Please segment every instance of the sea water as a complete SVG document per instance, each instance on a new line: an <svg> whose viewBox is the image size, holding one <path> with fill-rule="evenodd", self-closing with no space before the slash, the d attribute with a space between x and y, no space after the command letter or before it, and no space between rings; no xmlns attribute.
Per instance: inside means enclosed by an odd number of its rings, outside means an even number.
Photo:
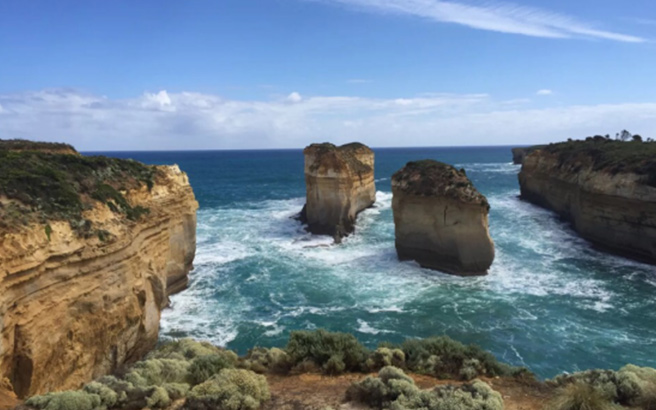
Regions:
<svg viewBox="0 0 656 410"><path fill-rule="evenodd" d="M197 252L188 290L171 297L171 306L162 315L161 338L195 337L245 353L252 346L284 346L291 330L321 328L352 333L371 348L381 341L400 342L407 338L447 335L462 342L478 344L506 362L527 367L542 377L591 368L617 368L627 363L656 367L656 268L596 251L550 212L520 200L517 176L520 167L511 163L510 147L424 148L375 149L376 204L358 216L356 232L336 246L329 237L309 235L294 218L305 202L302 150L106 153L154 164L178 164L188 174L200 206L198 213ZM487 277L459 278L424 269L412 262L398 262L395 251L390 179L407 161L431 158L461 167L490 202L490 231L496 245L496 258Z"/></svg>

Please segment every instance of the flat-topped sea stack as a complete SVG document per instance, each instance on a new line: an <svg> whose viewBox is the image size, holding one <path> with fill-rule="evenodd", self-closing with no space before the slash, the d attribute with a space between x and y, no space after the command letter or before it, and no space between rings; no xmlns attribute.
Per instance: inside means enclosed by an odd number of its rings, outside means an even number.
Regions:
<svg viewBox="0 0 656 410"><path fill-rule="evenodd" d="M554 211L562 218L570 221L575 231L601 249L656 265L656 143L635 141L625 142L596 137L581 141L571 141L545 146L526 156L519 177L521 198Z"/></svg>
<svg viewBox="0 0 656 410"><path fill-rule="evenodd" d="M478 276L486 274L494 259L494 244L489 234L488 225L489 204L486 198L478 192L466 175L465 170L458 170L447 164L431 160L423 160L409 163L393 175L392 180L393 199L392 206L394 215L396 247L400 260L415 260L423 267L461 276Z"/></svg>
<svg viewBox="0 0 656 410"><path fill-rule="evenodd" d="M372 150L363 144L357 143L346 144L338 147L329 143L310 145L304 149L305 163L306 197L306 204L301 216L302 221L307 223L309 231L313 233L333 236L338 243L342 237L354 232L356 217L358 213L374 204L376 192L374 178L374 154Z"/></svg>
<svg viewBox="0 0 656 410"><path fill-rule="evenodd" d="M21 397L44 392L75 388L97 377L113 372L125 364L139 359L157 344L160 312L168 303L168 296L185 288L195 252L196 210L198 206L186 175L176 166L148 166L135 161L79 155L72 147L63 145L0 140L0 383L0 390L8 387Z"/></svg>

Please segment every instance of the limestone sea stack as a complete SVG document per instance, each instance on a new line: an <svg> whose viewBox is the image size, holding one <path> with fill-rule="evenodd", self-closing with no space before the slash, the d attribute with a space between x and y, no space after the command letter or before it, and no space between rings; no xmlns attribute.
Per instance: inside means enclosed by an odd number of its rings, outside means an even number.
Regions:
<svg viewBox="0 0 656 410"><path fill-rule="evenodd" d="M409 163L392 176L393 201L392 206L394 216L396 249L400 260L415 260L423 267L461 276L477 276L486 274L494 259L494 244L489 234L488 225L489 204L486 198L476 190L464 171L434 160L424 160Z"/></svg>
<svg viewBox="0 0 656 410"><path fill-rule="evenodd" d="M306 190L306 204L301 214L301 220L308 225L308 230L313 233L333 236L338 243L342 237L354 232L356 217L358 213L374 204L376 192L374 178L374 152L363 144L355 143L338 146L328 143L310 145L304 149Z"/></svg>
<svg viewBox="0 0 656 410"><path fill-rule="evenodd" d="M99 376L113 372L125 364L139 359L157 344L161 310L168 305L168 295L185 288L195 252L196 210L198 206L186 175L176 166L148 166L135 161L82 156L69 146L0 140L0 380L20 397L52 391L75 388Z"/></svg>
<svg viewBox="0 0 656 410"><path fill-rule="evenodd" d="M563 219L570 221L575 231L601 249L656 265L656 143L636 141L627 142L610 140L603 137L595 137L582 141L571 141L545 146L526 156L519 177L522 199L554 211Z"/></svg>

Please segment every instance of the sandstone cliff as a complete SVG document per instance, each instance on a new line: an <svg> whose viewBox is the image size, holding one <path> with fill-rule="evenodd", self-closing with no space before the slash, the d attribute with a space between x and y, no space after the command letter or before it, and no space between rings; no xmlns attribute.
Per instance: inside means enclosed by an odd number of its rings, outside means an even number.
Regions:
<svg viewBox="0 0 656 410"><path fill-rule="evenodd" d="M479 193L467 177L463 169L459 171L449 165L430 160L409 163L392 177L393 205L397 254L401 260L415 260L424 267L462 276L485 275L494 258L494 245L488 230L488 218L489 206L485 197Z"/></svg>
<svg viewBox="0 0 656 410"><path fill-rule="evenodd" d="M185 288L194 257L197 203L187 177L177 166L148 167L137 162L51 151L48 146L16 150L0 141L0 380L7 378L19 397L43 392L77 387L93 378L113 371L123 364L140 358L155 345L158 337L160 311L168 304L168 295Z"/></svg>
<svg viewBox="0 0 656 410"><path fill-rule="evenodd" d="M306 197L306 204L301 216L302 221L307 223L309 231L316 234L323 234L333 236L337 242L343 237L353 232L355 228L355 221L358 213L374 204L375 200L374 163L374 152L363 144L354 143L337 147L332 144L312 144L304 150L305 161Z"/></svg>
<svg viewBox="0 0 656 410"><path fill-rule="evenodd" d="M538 146L523 147L513 148L511 149L513 157L513 163L517 165L521 165L526 157L527 156L534 151L545 146L543 145L536 145Z"/></svg>
<svg viewBox="0 0 656 410"><path fill-rule="evenodd" d="M525 159L519 178L522 199L555 211L565 219L571 221L573 227L580 235L599 247L625 256L656 264L656 144L652 143L612 141L598 138L550 145L534 152Z"/></svg>

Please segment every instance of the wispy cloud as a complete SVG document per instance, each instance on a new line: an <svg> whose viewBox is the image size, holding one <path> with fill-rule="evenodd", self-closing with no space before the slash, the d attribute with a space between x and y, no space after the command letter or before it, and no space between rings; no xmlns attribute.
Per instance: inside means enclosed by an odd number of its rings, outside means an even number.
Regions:
<svg viewBox="0 0 656 410"><path fill-rule="evenodd" d="M458 24L477 29L530 36L550 38L588 38L637 43L647 41L641 37L601 29L592 24L582 21L570 16L538 8L499 2L479 2L472 4L454 1L430 0L305 0L337 4L362 10L415 16L432 20L437 22Z"/></svg>
<svg viewBox="0 0 656 410"><path fill-rule="evenodd" d="M416 97L383 99L337 96L303 96L297 93L266 101L235 101L212 95L186 92L180 93L157 92L144 94L133 99L115 99L68 90L55 89L13 94L0 94L0 138L31 138L69 142L84 150L143 149L278 148L301 147L313 142L326 140L341 143L359 140L373 146L408 146L526 144L554 141L606 133L625 128L645 136L656 136L656 103L634 103L531 109L528 100L497 101L485 94L428 94Z"/></svg>
<svg viewBox="0 0 656 410"><path fill-rule="evenodd" d="M549 89L542 89L536 92L538 93L535 93L539 96L548 96L553 95L553 91Z"/></svg>

